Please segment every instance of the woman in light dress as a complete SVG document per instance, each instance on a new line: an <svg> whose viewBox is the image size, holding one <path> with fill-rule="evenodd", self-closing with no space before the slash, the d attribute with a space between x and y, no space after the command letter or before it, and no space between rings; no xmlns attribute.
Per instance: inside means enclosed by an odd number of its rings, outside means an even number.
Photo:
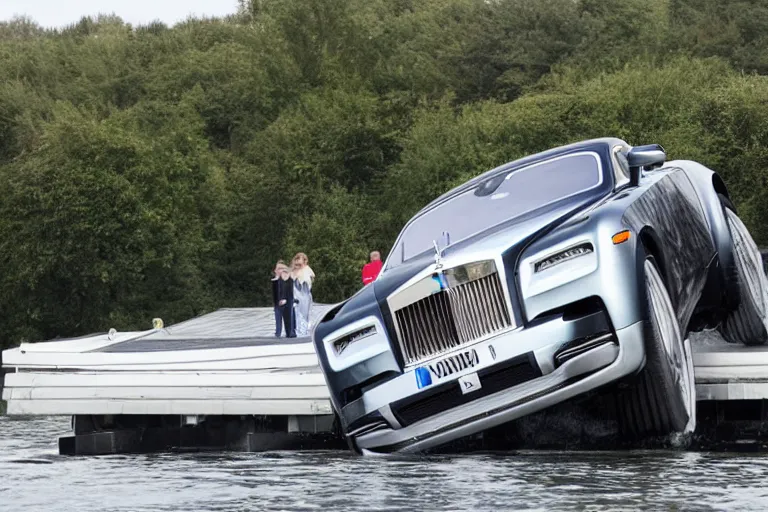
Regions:
<svg viewBox="0 0 768 512"><path fill-rule="evenodd" d="M315 274L309 266L306 254L300 252L295 255L292 261L292 277L294 281L294 292L296 332L297 337L304 337L309 335L310 329L310 313L312 302L312 296L311 289Z"/></svg>

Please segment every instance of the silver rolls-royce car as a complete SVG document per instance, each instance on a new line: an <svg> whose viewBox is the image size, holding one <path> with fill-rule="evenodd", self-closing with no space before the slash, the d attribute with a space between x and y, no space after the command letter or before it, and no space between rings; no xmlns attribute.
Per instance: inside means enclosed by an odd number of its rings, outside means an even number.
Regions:
<svg viewBox="0 0 768 512"><path fill-rule="evenodd" d="M313 339L335 408L350 447L357 452L418 452L489 429L599 388L615 391L618 419L624 436L644 437L689 431L695 426L694 378L688 332L715 327L732 343L761 344L768 340L766 282L759 251L739 217L719 174L694 161L668 161L661 145L632 147L620 139L606 138L564 146L508 163L485 173L434 200L407 223L399 235L377 280L329 311L314 329Z"/></svg>

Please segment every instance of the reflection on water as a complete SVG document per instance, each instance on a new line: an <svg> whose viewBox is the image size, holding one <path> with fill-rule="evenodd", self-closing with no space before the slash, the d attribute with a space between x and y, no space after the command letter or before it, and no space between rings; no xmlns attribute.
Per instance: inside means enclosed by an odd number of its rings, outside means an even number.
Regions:
<svg viewBox="0 0 768 512"><path fill-rule="evenodd" d="M0 511L133 511L294 510L567 510L645 509L658 510L764 510L768 505L768 457L761 455L736 455L662 451L605 452L524 452L422 457L356 457L343 452L273 453L253 454L228 453L168 454L69 458L57 455L56 437L69 431L69 418L0 419Z"/></svg>

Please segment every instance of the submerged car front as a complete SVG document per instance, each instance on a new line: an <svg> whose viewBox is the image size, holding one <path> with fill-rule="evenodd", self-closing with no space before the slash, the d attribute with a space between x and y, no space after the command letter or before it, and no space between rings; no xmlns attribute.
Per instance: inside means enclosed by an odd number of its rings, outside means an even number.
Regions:
<svg viewBox="0 0 768 512"><path fill-rule="evenodd" d="M620 222L626 203L614 194L616 179L611 143L604 142L564 149L496 169L442 197L413 218L400 233L379 279L333 310L317 326L313 337L334 405L348 439L356 450L413 452L428 449L529 414L637 371L643 363L642 331L635 263L635 241ZM638 297L637 301L613 300L617 297ZM620 233L627 238L617 242Z"/></svg>

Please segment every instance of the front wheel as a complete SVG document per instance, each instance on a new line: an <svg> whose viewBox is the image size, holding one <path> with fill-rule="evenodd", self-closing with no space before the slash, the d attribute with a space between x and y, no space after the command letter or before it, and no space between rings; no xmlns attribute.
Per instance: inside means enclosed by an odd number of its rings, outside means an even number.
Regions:
<svg viewBox="0 0 768 512"><path fill-rule="evenodd" d="M646 290L646 312L644 324L644 335L646 355L646 365L627 391L619 395L617 404L622 432L633 437L662 436L672 433L692 431L695 427L695 394L692 358L690 344L683 341L678 322L667 289L652 258L647 258L644 263Z"/></svg>
<svg viewBox="0 0 768 512"><path fill-rule="evenodd" d="M763 270L762 259L760 252L744 224L736 214L730 202L726 198L721 198L727 223L731 234L734 257L736 269L735 277L738 281L740 300L738 308L730 312L721 325L719 330L724 339L733 343L741 343L747 345L764 345L768 339L768 321L766 313L768 299L766 295L768 287L768 280Z"/></svg>

